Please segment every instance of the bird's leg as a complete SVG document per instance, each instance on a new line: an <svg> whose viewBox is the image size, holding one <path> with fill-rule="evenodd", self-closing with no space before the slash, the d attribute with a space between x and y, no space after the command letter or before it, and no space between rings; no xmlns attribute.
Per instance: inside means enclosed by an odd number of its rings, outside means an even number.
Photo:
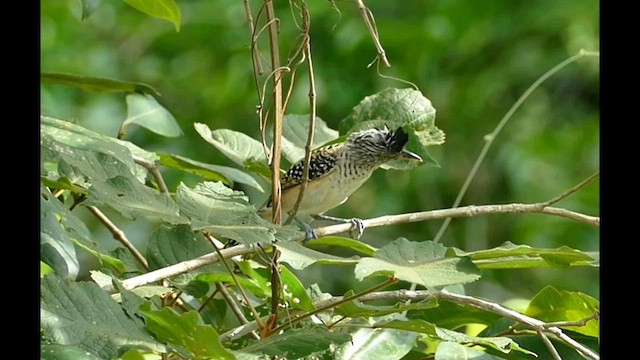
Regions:
<svg viewBox="0 0 640 360"><path fill-rule="evenodd" d="M362 235L365 229L365 226L362 219L355 218L347 219L336 217L325 215L312 215L313 218L319 220L325 220L337 222L342 223L346 223L348 222L352 224L352 228L350 230L350 234L354 239L358 240ZM354 237L353 231L356 230L357 232Z"/></svg>
<svg viewBox="0 0 640 360"><path fill-rule="evenodd" d="M312 239L317 239L318 237L315 231L310 225L296 217L294 217L294 220L304 229L305 233L305 238L303 241L304 245L305 244Z"/></svg>

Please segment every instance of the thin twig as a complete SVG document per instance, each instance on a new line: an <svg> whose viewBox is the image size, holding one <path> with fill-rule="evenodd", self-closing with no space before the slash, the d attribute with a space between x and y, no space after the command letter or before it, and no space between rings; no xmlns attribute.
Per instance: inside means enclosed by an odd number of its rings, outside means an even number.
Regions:
<svg viewBox="0 0 640 360"><path fill-rule="evenodd" d="M269 38L271 61L272 68L275 72L273 85L274 113L273 136L273 148L270 165L272 173L272 222L275 224L281 224L281 193L280 174L281 152L281 142L284 112L282 98L282 73L280 69L280 61L278 41L278 25L276 21L272 21L276 18L273 4L273 0L265 0L267 19L269 26Z"/></svg>
<svg viewBox="0 0 640 360"><path fill-rule="evenodd" d="M445 209L395 215L389 215L361 221L367 228L422 221L442 219L446 218L471 217L481 215L519 213L539 213L565 217L591 225L599 226L601 218L586 215L559 208L543 207L539 204L508 204L502 205L469 206L452 209ZM191 260L186 261L140 275L123 281L123 286L127 289L131 289L193 270L202 266L220 261L217 253L210 253ZM221 250L221 255L226 258L242 255L253 254L259 251L259 246L267 248L272 245L269 240L250 247L239 245L226 249ZM353 225L349 223L328 226L315 229L316 234L320 237L342 233L353 230ZM304 232L299 235L290 241L299 241L305 238Z"/></svg>
<svg viewBox="0 0 640 360"><path fill-rule="evenodd" d="M236 286L239 290L245 301L247 305L251 311L260 329L261 329L265 326L261 321L259 315L255 309L250 303L249 298L244 289L239 282L236 276L224 257L221 253L220 249L216 246L214 241L216 240L212 235L207 232L203 232L204 236L213 244L213 247L219 258L231 276Z"/></svg>
<svg viewBox="0 0 640 360"><path fill-rule="evenodd" d="M386 57L386 53L380 42L377 30L375 24L375 20L372 13L366 6L362 0L356 0L357 5L360 12L362 16L366 26L372 38L378 52L378 59L382 60L386 67L390 69L391 65ZM368 65L371 66L371 64Z"/></svg>
<svg viewBox="0 0 640 360"><path fill-rule="evenodd" d="M125 233L120 229L100 210L94 206L87 206L88 210L95 216L96 216L101 223L112 233L113 237L127 248L132 254L137 261L147 270L149 270L149 266L146 259L128 239Z"/></svg>
<svg viewBox="0 0 640 360"><path fill-rule="evenodd" d="M562 359L557 350L546 334L545 334L543 330L539 329L536 329L536 332L551 354L554 360L562 360Z"/></svg>
<svg viewBox="0 0 640 360"><path fill-rule="evenodd" d="M255 27L254 22L251 11L251 8L248 0L243 0L245 11L250 32L252 37L251 46L252 58L253 66L254 70L257 75L262 75L263 71L257 46L257 38L255 35Z"/></svg>
<svg viewBox="0 0 640 360"><path fill-rule="evenodd" d="M361 297L374 292L398 282L398 279L392 277L386 281L371 288L361 292L345 298L343 297L342 299L324 307L316 308L316 310L306 313L298 317L293 318L288 322L283 324L277 328L273 330L273 333L276 333L287 328L296 323L302 320L337 306L341 304L355 300L361 298Z"/></svg>
<svg viewBox="0 0 640 360"><path fill-rule="evenodd" d="M561 328L555 327L545 328L545 323L539 320L529 317L518 312L504 307L496 303L491 302L464 295L455 294L444 291L437 293L438 298L448 301L454 302L462 305L466 305L498 314L517 321L537 331L539 330L548 332L554 335L561 340L578 351L578 352L592 360L597 360L601 357L591 349L574 340L562 332Z"/></svg>
<svg viewBox="0 0 640 360"><path fill-rule="evenodd" d="M587 323L592 320L598 320L599 318L599 313L597 310L595 313L591 315L580 320L574 321L568 321L550 322L545 324L545 327L577 327L586 326Z"/></svg>
<svg viewBox="0 0 640 360"><path fill-rule="evenodd" d="M599 56L599 53L587 52L582 50L577 54L572 56L555 66L540 77L528 88L512 106L498 124L492 133L484 138L487 140L466 179L452 207L455 208L459 206L478 170L483 161L496 138L515 112L524 102L536 88L550 77L570 64L585 56ZM451 220L449 217L443 223L433 241L438 243L446 230Z"/></svg>
<svg viewBox="0 0 640 360"><path fill-rule="evenodd" d="M309 125L307 141L305 147L305 153L303 169L303 177L297 199L285 223L285 225L289 224L295 217L302 201L309 179L309 171L311 154L311 150L313 142L316 116L316 96L314 70L311 52L310 40L308 36L308 32L310 28L310 23L308 11L305 3L303 3L302 8L303 25L303 30L306 34L304 47L305 55L308 64L310 92L309 90L310 114Z"/></svg>
<svg viewBox="0 0 640 360"><path fill-rule="evenodd" d="M235 301L232 296L223 284L219 283L216 283L216 288L221 294L229 305L232 310L238 319L241 323L246 325L251 322L244 316L243 311ZM251 331L250 333L253 338L257 340L261 339L256 331Z"/></svg>
<svg viewBox="0 0 640 360"><path fill-rule="evenodd" d="M545 207L556 203L566 198L584 187L597 177L599 176L599 171L597 171L589 177L565 192L556 197L553 198L547 201L542 203Z"/></svg>
<svg viewBox="0 0 640 360"><path fill-rule="evenodd" d="M156 163L152 163L145 160L137 156L132 155L134 162L146 168L152 175L155 179L160 191L168 197L171 197L168 189L158 168Z"/></svg>

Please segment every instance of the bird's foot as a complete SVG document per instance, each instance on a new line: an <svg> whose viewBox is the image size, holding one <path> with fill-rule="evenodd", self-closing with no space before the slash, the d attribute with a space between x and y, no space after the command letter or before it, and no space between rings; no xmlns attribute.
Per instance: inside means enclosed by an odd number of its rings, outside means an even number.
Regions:
<svg viewBox="0 0 640 360"><path fill-rule="evenodd" d="M304 244L313 239L317 239L318 238L317 234L313 228L310 225L303 221L297 218L293 219L302 227L305 232L305 238L303 241Z"/></svg>
<svg viewBox="0 0 640 360"><path fill-rule="evenodd" d="M352 227L349 231L352 238L357 240L361 237L365 230L365 226L362 219L355 218L347 219L341 218L325 215L314 215L313 218L320 220L325 220L337 222L342 223L351 223Z"/></svg>

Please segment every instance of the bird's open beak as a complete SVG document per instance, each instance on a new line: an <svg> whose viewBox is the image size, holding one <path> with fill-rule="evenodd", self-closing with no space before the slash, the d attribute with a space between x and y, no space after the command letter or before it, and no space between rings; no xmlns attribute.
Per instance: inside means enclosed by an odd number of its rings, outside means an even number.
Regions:
<svg viewBox="0 0 640 360"><path fill-rule="evenodd" d="M416 161L420 163L423 161L421 157L418 155L407 150L403 149L400 153L400 159L404 159L409 160Z"/></svg>

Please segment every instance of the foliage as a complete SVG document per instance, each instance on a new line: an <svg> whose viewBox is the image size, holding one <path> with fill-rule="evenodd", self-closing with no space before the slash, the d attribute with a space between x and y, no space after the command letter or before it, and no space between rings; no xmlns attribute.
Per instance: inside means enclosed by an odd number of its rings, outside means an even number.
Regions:
<svg viewBox="0 0 640 360"><path fill-rule="evenodd" d="M328 235L306 242L299 226L271 224L256 211L271 193L271 125L276 122L270 56L268 9L261 2L244 4L252 15L257 51L252 50L242 3L160 0L111 3L83 0L79 3L42 3L41 230L41 358L46 359L160 359L161 354L172 359L266 359L270 358L347 359L518 359L553 358L554 349L564 359L595 358L599 345L598 230L587 223L543 215L505 215L454 221L443 238L434 238L439 223L392 222L367 230L360 241L339 236L327 226ZM451 206L486 135L529 84L554 65L581 49L597 49L597 3L540 1L522 7L494 0L482 5L468 3L370 2L376 29L369 32L355 4L294 1L275 3L284 73L283 90L287 99L281 139L282 170L305 156L312 111L314 117L312 149L344 140L349 133L372 127L404 128L411 137L406 147L426 160L422 165L391 161L334 213L365 218ZM545 202L579 182L598 167L597 62L581 58L550 78L525 101L520 115L499 139L469 190L466 203ZM599 200L596 187L588 185L554 206L597 216ZM379 57L374 64L380 72L417 83L404 86L365 67L376 51L371 35L382 43L393 66L387 70ZM307 69L306 40L311 39L314 70ZM501 304L505 299L527 299L514 311Z"/></svg>

